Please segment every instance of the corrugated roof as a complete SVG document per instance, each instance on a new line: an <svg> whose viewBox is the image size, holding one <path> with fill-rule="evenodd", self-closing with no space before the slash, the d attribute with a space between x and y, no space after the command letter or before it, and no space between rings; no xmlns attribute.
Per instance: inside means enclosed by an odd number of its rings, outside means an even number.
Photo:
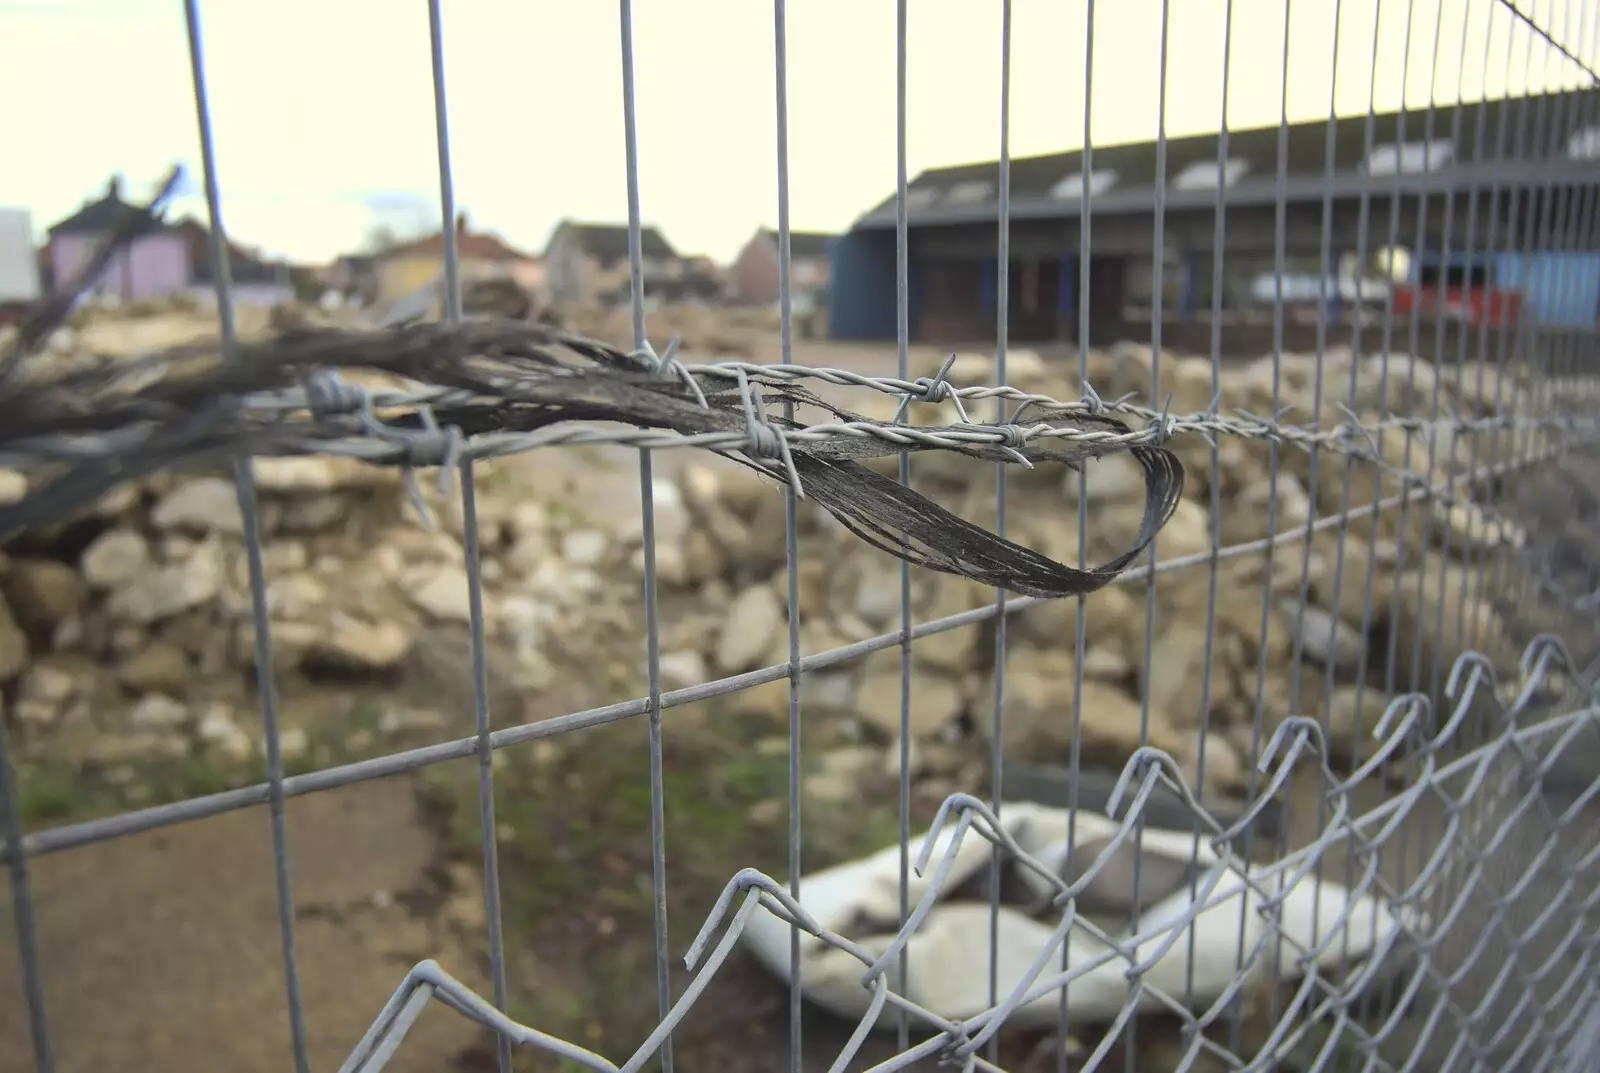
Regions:
<svg viewBox="0 0 1600 1073"><path fill-rule="evenodd" d="M826 259L837 236L831 233L790 230L790 254L792 259ZM778 233L776 229L762 228L762 234L776 246L778 240Z"/></svg>
<svg viewBox="0 0 1600 1073"><path fill-rule="evenodd" d="M1482 181L1489 172L1512 181L1537 182L1568 175L1591 175L1600 156L1600 91L1586 90L1449 106L1403 113L1388 113L1374 116L1369 144L1368 116L1345 117L1331 122L1335 195L1367 185L1391 188L1400 183L1453 186ZM995 217L997 209L998 160L924 170L907 187L907 220L924 224ZM1149 211L1161 172L1157 142L1094 146L1088 161L1094 211ZM1073 151L1011 160L1010 193L1014 215L1027 217L1078 216L1082 197L1085 152ZM1224 172L1229 202L1274 201L1279 180L1280 126L1227 132ZM1169 204L1206 206L1215 202L1222 135L1209 134L1171 139L1165 143L1165 185ZM1329 120L1288 125L1282 132L1286 194L1291 199L1320 198L1327 187ZM896 214L893 194L857 221L857 226L892 226Z"/></svg>

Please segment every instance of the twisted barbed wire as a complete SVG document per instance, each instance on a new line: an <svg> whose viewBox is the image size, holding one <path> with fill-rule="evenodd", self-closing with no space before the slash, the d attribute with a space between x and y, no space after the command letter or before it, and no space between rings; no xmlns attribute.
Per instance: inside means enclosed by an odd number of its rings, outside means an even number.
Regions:
<svg viewBox="0 0 1600 1073"><path fill-rule="evenodd" d="M1296 1048L1315 1054L1305 1069L1325 1069L1334 1055L1353 1052L1364 1068L1383 1071L1451 1066L1462 1057L1511 1069L1538 1039L1547 1058L1582 1041L1584 999L1597 990L1595 913L1600 910L1600 837L1573 844L1571 835L1591 821L1600 785L1594 781L1561 810L1551 809L1544 783L1558 757L1579 737L1600 730L1600 693L1585 680L1570 711L1540 711L1533 699L1555 681L1574 681L1580 672L1560 639L1541 635L1526 646L1508 703L1485 656L1467 651L1454 662L1446 691L1452 709L1440 713L1423 693L1395 697L1374 729L1375 751L1360 770L1341 778L1330 766L1324 727L1304 716L1279 723L1258 761L1263 786L1239 820L1225 827L1200 803L1171 755L1142 747L1124 765L1107 809L1117 829L1090 867L1073 881L1016 843L987 804L964 792L945 799L915 861L926 891L887 946L874 951L826 926L769 875L747 867L731 878L683 956L694 977L660 1025L621 1063L508 1018L430 959L412 968L342 1066L341 1073L373 1073L385 1067L428 1002L435 999L518 1045L539 1049L587 1069L628 1073L642 1069L709 987L759 909L861 963L866 1012L829 1069L847 1069L887 1006L906 1011L926 1038L874 1069L897 1071L929 1058L972 1070L1001 1070L978 1052L1023 1004L1056 992L1114 962L1132 984L1127 1002L1109 1024L1074 1026L1102 1030L1093 1048L1074 1068L1099 1069L1128 1019L1155 1009L1178 1018L1187 1070L1202 1053L1244 1070L1278 1070ZM948 891L944 880L963 838L974 833L1048 885L1061 920L1018 986L976 1016L951 1019L894 991L886 969ZM1112 935L1076 910L1075 901L1142 824L1146 803L1160 784L1174 791L1193 819L1197 846L1216 855L1199 878L1185 912L1126 935ZM1342 973L1319 963L1352 924L1353 896L1314 946L1283 931L1282 904L1338 846L1360 862L1353 895L1380 894L1386 899L1389 931ZM1210 909L1242 894L1264 928L1241 969L1207 1008L1183 1001L1148 981L1152 969ZM1319 777L1330 818L1315 840L1268 865L1249 865L1234 848L1258 813L1308 761ZM1226 1006L1243 997L1275 941L1296 947L1285 984L1295 993L1250 1053L1236 1053L1205 1033ZM1464 956L1448 944L1476 926L1465 915L1478 902L1501 907L1552 868L1561 882L1532 927L1509 931L1498 913L1487 915L1511 954L1481 995L1466 994L1467 973L1492 945L1473 933ZM1398 890L1377 868L1383 847L1430 797L1447 820L1414 878ZM1404 747L1422 766L1412 784L1375 807L1359 812L1351 792ZM1468 815L1496 770L1508 762L1515 768L1513 799L1493 831L1479 831ZM1500 729L1490 740L1445 763L1441 758L1471 712L1492 704ZM1399 977L1398 996L1374 1026L1351 1015L1353 1004ZM1049 967L1073 932L1092 936L1102 953L1058 971ZM1491 863L1533 846L1511 889L1491 891ZM1521 997L1509 1021L1478 1016L1511 982ZM1544 925L1569 915L1570 921L1554 945L1534 943ZM1437 881L1448 861L1467 868L1448 889ZM1514 838L1531 815L1543 837Z"/></svg>
<svg viewBox="0 0 1600 1073"><path fill-rule="evenodd" d="M938 375L909 381L830 367L742 362L684 363L676 360L677 338L659 356L649 347L626 354L576 334L540 325L479 320L465 325L424 324L376 331L314 330L283 335L247 349L244 357L265 366L298 367L319 361L448 377L447 365L512 347L569 347L575 354L600 357L622 383L631 371L663 377L664 384L682 388L703 407L709 406L703 381L734 381L746 427L692 433L565 424L533 431L480 422L453 430L436 417L441 412L538 400L532 393L543 379L500 369L482 377L483 389L441 385L414 390L373 390L321 368L307 376L304 386L231 393L241 385L218 380L215 394L228 394L231 408L284 421L283 434L250 444L252 453L273 456L314 450L378 464L444 465L465 459L504 457L547 446L612 445L655 450L696 448L721 451L777 452L777 443L823 445L846 438L868 442L847 450L850 457L869 457L902 451L999 449L982 457L1031 466L1034 460L1016 448L1044 440L1120 450L1141 446L1158 447L1179 433L1244 438L1367 458L1380 433L1399 432L1419 436L1541 430L1572 432L1600 429L1600 418L1584 413L1492 413L1470 418L1441 407L1444 417L1425 417L1395 413L1364 421L1343 404L1335 404L1349 419L1325 429L1281 420L1295 411L1287 405L1269 419L1238 408L1228 415L1217 396L1207 410L1181 415L1131 402L1133 395L1104 400L1089 381L1083 384L1084 396L1069 400L1005 385L952 386L945 378L951 362ZM204 375L211 347L179 347L113 368L61 378L40 386L118 396L134 411L107 416L135 419L138 402L169 374L181 375L191 387ZM808 393L792 399L850 419L788 427L772 423L759 403L759 389L812 381L896 395L903 400L894 420L879 421L853 414ZM87 458L110 450L139 448L148 432L39 431L50 419L40 415L0 438L0 463L20 468ZM939 427L902 424L907 401L955 404L960 421ZM1018 407L1004 424L972 421L964 404L996 399ZM1144 422L1144 428L1067 427L1056 423L1119 414ZM302 413L321 419L354 415L355 422L289 422ZM1561 382L1540 380L1548 400L1562 398ZM377 422L377 411L401 411L401 421ZM412 359L438 362L432 369L411 370ZM1049 415L1023 424L1029 410Z"/></svg>
<svg viewBox="0 0 1600 1073"><path fill-rule="evenodd" d="M1383 456L1380 439L1388 431L1427 437L1516 431L1553 434L1554 451L1594 438L1600 418L1579 408L1434 418L1389 415L1368 423L1346 408L1348 420L1328 429L1286 423L1287 408L1266 419L1244 411L1228 417L1217 408L1184 416L1101 397L1089 383L1076 401L999 386L952 387L945 378L955 356L934 376L909 381L821 368L736 362L688 365L678 361L676 339L660 355L648 345L631 353L543 325L482 320L374 330L301 330L244 347L225 365L209 346L179 348L99 368L25 377L0 397L0 466L55 472L15 503L0 507L0 534L57 520L122 484L171 465L217 456L322 454L405 468L438 467L443 488L461 463L552 446L608 444L654 450L693 447L721 453L787 484L797 497L817 500L865 541L914 563L1042 598L1086 593L1110 582L1131 563L1172 515L1182 491L1183 466L1164 445L1178 433L1231 436L1362 458L1398 475L1407 485L1438 483ZM1030 467L1053 461L1076 469L1092 459L1126 451L1145 472L1146 509L1135 545L1101 566L1077 571L963 521L923 496L860 465L858 460L933 449ZM826 401L800 385L806 379L897 395L902 403L891 421L873 421ZM911 401L953 403L959 421L941 426L909 426L902 421ZM786 404L819 407L837 420L809 425L767 411L763 388ZM378 390L340 374L342 369L434 382L418 390ZM964 403L995 398L1017 406L1004 423L973 422ZM1545 456L1535 451L1518 462L1526 466ZM1113 414L1145 422L1137 430Z"/></svg>

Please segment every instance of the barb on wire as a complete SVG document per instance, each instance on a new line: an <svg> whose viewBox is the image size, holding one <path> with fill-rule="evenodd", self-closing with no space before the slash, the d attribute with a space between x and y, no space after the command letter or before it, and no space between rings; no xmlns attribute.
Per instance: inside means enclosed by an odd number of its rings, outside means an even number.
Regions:
<svg viewBox="0 0 1600 1073"><path fill-rule="evenodd" d="M239 361L223 369L209 346L179 348L116 366L71 372L0 394L0 465L57 471L19 502L0 509L0 535L70 514L118 483L174 462L242 451L257 455L332 454L381 465L415 466L503 456L543 446L608 443L647 449L694 447L723 453L819 503L865 541L915 564L1042 598L1091 593L1126 569L1175 511L1184 480L1182 465L1163 445L1176 434L1227 435L1359 455L1407 479L1416 476L1384 461L1373 446L1380 431L1477 433L1504 427L1559 429L1574 439L1600 437L1600 418L1579 410L1540 416L1501 414L1437 421L1403 416L1318 430L1248 415L1226 419L1213 409L1188 417L1134 405L1125 398L1108 403L1086 382L1082 399L1063 401L1006 387L950 387L948 359L937 376L909 382L836 370L730 362L692 366L678 361L676 340L660 356L649 346L630 353L544 326L504 321L477 321L462 325L423 324L370 331L301 330L240 348ZM902 451L951 451L982 460L1078 467L1095 458L1126 451L1140 466L1146 482L1145 512L1133 547L1096 568L1076 571L964 521L860 462ZM893 420L876 422L824 401L800 383L808 379L887 392L901 400ZM902 421L912 398L954 401L961 422L913 428ZM991 425L968 421L962 399L998 398L1019 403L1009 424ZM767 411L757 398L763 389L785 405L813 405L835 420L809 426ZM385 374L423 385L413 390L370 391L341 377L351 370ZM597 420L633 428L595 427ZM1134 430L1121 417L1146 423Z"/></svg>
<svg viewBox="0 0 1600 1073"><path fill-rule="evenodd" d="M1090 593L1111 581L1142 552L1177 507L1185 474L1175 454L1139 440L1121 420L1062 409L1038 411L1032 427L961 424L925 430L874 422L824 402L788 377L759 366L731 365L724 376L675 365L675 348L630 354L579 336L521 322L481 321L460 325L425 324L372 331L302 330L239 348L235 361L224 366L206 347L181 348L111 368L75 371L0 393L0 460L54 465L60 471L0 511L0 535L66 516L109 491L130 459L134 468L221 455L341 454L375 464L453 467L458 461L568 442L623 442L642 447L695 446L720 451L821 505L863 540L912 563L1030 596L1051 597ZM975 525L858 461L902 450L949 450L985 460L1080 465L1093 458L1127 451L1142 467L1146 482L1145 512L1134 546L1098 567L1078 571ZM378 397L341 377L355 370L406 378L432 387L409 397ZM809 427L768 411L759 398L763 388L786 404L807 404L833 413L842 423ZM633 433L574 427L572 422L617 421L640 429Z"/></svg>

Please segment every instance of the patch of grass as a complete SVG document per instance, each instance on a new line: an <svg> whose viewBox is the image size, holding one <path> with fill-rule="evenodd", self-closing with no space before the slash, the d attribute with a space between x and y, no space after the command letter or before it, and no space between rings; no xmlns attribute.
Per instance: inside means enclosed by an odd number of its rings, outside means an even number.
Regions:
<svg viewBox="0 0 1600 1073"><path fill-rule="evenodd" d="M20 768L17 777L19 814L24 828L42 824L65 822L77 814L84 806L84 788L73 766L57 761L45 760Z"/></svg>
<svg viewBox="0 0 1600 1073"><path fill-rule="evenodd" d="M111 815L132 807L143 807L203 796L265 779L265 764L258 758L235 766L213 756L198 752L183 757L155 759L103 769L81 766L51 758L26 764L18 772L19 811L24 826L57 825Z"/></svg>
<svg viewBox="0 0 1600 1073"><path fill-rule="evenodd" d="M503 917L511 951L512 1014L562 1038L610 1050L642 1041L659 1021L655 989L655 941L648 727L635 719L508 751L495 779ZM664 727L662 788L668 923L676 994L686 982L679 959L730 878L742 867L757 867L782 883L786 879L788 757L758 748L750 722L711 712L703 721L676 715ZM872 801L864 788L862 799L836 805L805 801L802 851L808 871L896 841L900 829L892 791ZM422 778L454 854L476 863L481 850L475 764L435 765Z"/></svg>
<svg viewBox="0 0 1600 1073"><path fill-rule="evenodd" d="M180 757L156 757L103 766L46 756L20 764L17 774L19 813L24 829L65 824L113 815L131 808L142 808L200 797L267 781L265 757L258 751L242 761L234 761L198 745ZM344 703L331 699L326 716L315 720L306 750L284 757L284 774L290 777L361 757L348 747L350 730L376 727L381 709L373 700ZM384 748L395 747L393 742L384 742Z"/></svg>

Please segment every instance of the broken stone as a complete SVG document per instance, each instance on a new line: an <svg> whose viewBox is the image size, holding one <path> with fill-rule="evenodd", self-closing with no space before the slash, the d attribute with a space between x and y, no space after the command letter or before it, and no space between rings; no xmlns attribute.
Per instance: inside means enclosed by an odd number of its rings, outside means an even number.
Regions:
<svg viewBox="0 0 1600 1073"><path fill-rule="evenodd" d="M221 591L222 569L219 556L208 546L202 546L186 559L144 571L111 595L106 607L113 618L143 624L157 622L201 606L215 599Z"/></svg>
<svg viewBox="0 0 1600 1073"><path fill-rule="evenodd" d="M86 594L82 580L77 571L67 564L49 559L25 558L14 560L3 582L4 595L19 624L29 631L48 637L64 621L77 615L84 605Z"/></svg>
<svg viewBox="0 0 1600 1073"><path fill-rule="evenodd" d="M464 566L440 563L421 571L408 588L408 595L414 605L434 619L441 621L463 623L470 621L469 582Z"/></svg>
<svg viewBox="0 0 1600 1073"><path fill-rule="evenodd" d="M777 597L767 585L755 585L743 591L729 607L716 648L715 657L717 665L723 672L731 674L744 672L759 666L762 658L767 654L786 618Z"/></svg>
<svg viewBox="0 0 1600 1073"><path fill-rule="evenodd" d="M99 589L111 589L127 583L150 566L151 554L149 543L142 534L130 529L119 528L109 530L99 536L85 551L80 560L80 570L90 586Z"/></svg>
<svg viewBox="0 0 1600 1073"><path fill-rule="evenodd" d="M151 521L159 529L202 533L219 532L236 535L244 533L235 484L220 477L202 477L188 481L169 492L152 511Z"/></svg>
<svg viewBox="0 0 1600 1073"><path fill-rule="evenodd" d="M124 687L135 693L162 694L179 697L186 689L194 672L184 649L170 642L157 640L142 650L129 656L117 666L117 679Z"/></svg>

